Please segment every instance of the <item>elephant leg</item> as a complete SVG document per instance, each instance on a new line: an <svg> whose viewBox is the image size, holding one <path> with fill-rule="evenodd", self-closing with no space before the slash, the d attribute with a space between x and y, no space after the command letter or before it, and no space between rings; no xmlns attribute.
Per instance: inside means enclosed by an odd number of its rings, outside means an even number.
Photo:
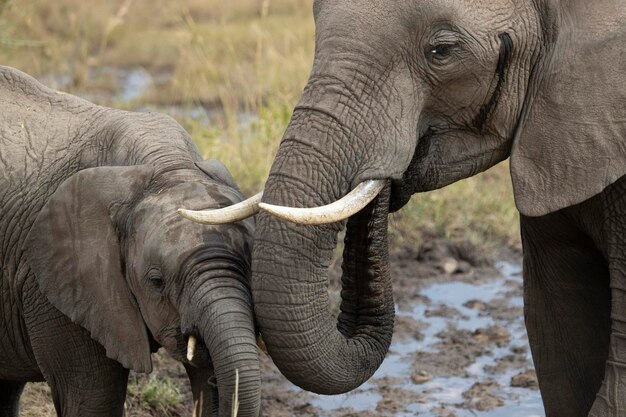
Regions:
<svg viewBox="0 0 626 417"><path fill-rule="evenodd" d="M606 361L605 378L589 416L590 417L622 417L626 415L626 280L623 272L617 274L613 274L614 269L612 265L611 269L612 301L612 324L608 360ZM615 275L619 275L620 279L616 279Z"/></svg>
<svg viewBox="0 0 626 417"><path fill-rule="evenodd" d="M29 305L25 305L24 316L34 354L40 369L51 389L54 405L58 415L65 417L123 417L128 375L128 370L117 362L107 358L105 349L91 338L88 333L48 303L38 290Z"/></svg>
<svg viewBox="0 0 626 417"><path fill-rule="evenodd" d="M530 218L522 216L521 223L524 259L524 288L525 318L533 358L547 417L587 417L602 383L609 342L610 328L610 302L609 273L606 260L589 237L581 231L574 222L558 212L539 218Z"/></svg>
<svg viewBox="0 0 626 417"><path fill-rule="evenodd" d="M19 399L26 383L0 380L0 417L17 417L19 408Z"/></svg>
<svg viewBox="0 0 626 417"><path fill-rule="evenodd" d="M621 192L621 186L616 191L617 198L607 199L607 222L605 228L609 249L609 258L611 282L611 334L605 371L605 378L589 417L621 417L626 415L626 257L626 243L624 239L626 232L626 220L621 213L626 205L626 193Z"/></svg>

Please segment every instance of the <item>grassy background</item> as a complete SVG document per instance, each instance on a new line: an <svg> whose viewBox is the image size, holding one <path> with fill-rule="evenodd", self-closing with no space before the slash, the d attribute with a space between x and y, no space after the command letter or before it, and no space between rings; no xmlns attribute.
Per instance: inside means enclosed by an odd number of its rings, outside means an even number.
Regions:
<svg viewBox="0 0 626 417"><path fill-rule="evenodd" d="M223 160L246 193L251 194L261 189L283 132L308 76L314 50L314 30L311 0L126 0L95 1L73 0L0 0L0 63L18 68L38 78L50 86L81 95L101 104L129 109L153 109L170 113L190 132L205 156ZM488 251L496 251L504 245L519 245L518 218L513 203L507 164L501 164L488 172L437 191L416 196L401 212L393 215L390 222L391 241L395 245L417 245L426 238L466 239ZM133 377L129 391L129 415L176 415L180 398L184 397L171 382L171 374L154 377ZM49 404L38 399L49 394L43 385L31 385L24 415L54 415ZM140 74L145 85L129 98L119 93L127 87L129 73Z"/></svg>
<svg viewBox="0 0 626 417"><path fill-rule="evenodd" d="M0 0L0 62L23 70L41 79L48 85L79 94L99 103L128 109L149 108L171 113L188 129L205 155L225 162L245 192L250 194L261 189L281 136L308 76L314 50L314 27L310 0L187 0L175 2L164 0L113 0L105 2L74 0L18 0ZM391 218L392 241L401 244L413 244L425 236L467 239L488 249L519 243L517 213L513 204L507 164L501 164L485 174L461 182L442 190L414 197L409 206ZM121 99L117 92L124 87L110 70L141 70L151 84L130 100ZM210 117L198 120L188 116L190 109L205 111Z"/></svg>

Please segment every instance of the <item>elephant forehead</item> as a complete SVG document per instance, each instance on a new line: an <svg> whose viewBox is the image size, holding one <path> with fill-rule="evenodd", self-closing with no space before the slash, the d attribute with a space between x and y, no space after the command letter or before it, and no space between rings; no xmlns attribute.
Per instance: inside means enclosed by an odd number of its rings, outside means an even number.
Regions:
<svg viewBox="0 0 626 417"><path fill-rule="evenodd" d="M352 0L336 1L318 0L315 7L318 29L327 26L337 31L344 29L358 33L367 32L374 33L378 27L381 32L390 32L393 23L407 22L411 25L441 19L470 23L491 22L495 21L504 22L508 21L519 11L528 8L528 3L517 0L394 0ZM385 25L364 26L363 23L375 24L380 23Z"/></svg>
<svg viewBox="0 0 626 417"><path fill-rule="evenodd" d="M146 273L152 266L157 265L165 275L176 275L186 264L198 262L207 262L214 258L221 259L228 258L238 263L249 264L251 250L252 234L249 228L242 224L211 226L204 226L195 224L184 219L177 222L150 229L144 234L138 234L134 236L130 255L137 274L141 275Z"/></svg>
<svg viewBox="0 0 626 417"><path fill-rule="evenodd" d="M211 181L188 181L162 188L152 195L152 204L156 204L163 208L168 209L168 205L193 204L198 204L202 205L206 208L217 208L236 203L240 201L242 196L235 190L228 186Z"/></svg>

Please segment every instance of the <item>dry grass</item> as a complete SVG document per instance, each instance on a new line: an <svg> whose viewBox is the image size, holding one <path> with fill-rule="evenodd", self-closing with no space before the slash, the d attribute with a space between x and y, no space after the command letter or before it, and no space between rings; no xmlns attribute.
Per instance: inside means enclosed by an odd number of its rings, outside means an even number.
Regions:
<svg viewBox="0 0 626 417"><path fill-rule="evenodd" d="M20 408L20 416L27 417L56 417L56 413L51 400L50 391L46 383L32 383L27 385L21 399Z"/></svg>
<svg viewBox="0 0 626 417"><path fill-rule="evenodd" d="M313 24L311 14L311 0L239 0L226 2L219 0L188 0L177 2L162 0L115 0L104 2L72 0L47 1L41 0L22 0L13 2L7 1L4 13L5 38L13 37L13 43L7 41L0 49L0 61L24 70L36 76L47 74L69 75L70 82L67 87L70 91L113 90L119 87L109 80L93 76L90 70L100 67L142 67L157 79L166 78L144 97L144 102L191 103L206 103L234 111L244 108L255 110L268 101L281 102L294 102L302 87L310 67L313 47Z"/></svg>
<svg viewBox="0 0 626 417"><path fill-rule="evenodd" d="M482 174L451 185L443 189L413 196L412 200L398 213L391 216L390 229L392 233L392 241L396 244L411 244L422 241L424 236L433 237L443 237L455 239L465 239L484 249L496 252L503 244L509 246L519 246L519 215L515 206L509 176L509 163L502 163Z"/></svg>
<svg viewBox="0 0 626 417"><path fill-rule="evenodd" d="M115 0L108 2L85 2L78 0L20 0L19 4L1 0L5 5L0 20L0 60L35 75L54 74L70 75L66 90L83 92L106 91L105 95L94 95L102 102L123 107L175 105L183 109L199 105L219 110L208 125L180 114L175 115L191 133L206 157L217 158L225 162L247 194L261 190L280 138L310 70L314 45L314 27L311 14L311 0L185 0L180 2L137 0ZM390 219L393 242L403 244L417 242L425 235L458 237L491 247L502 244L519 244L517 221L506 164L484 174L438 191L414 197L407 207ZM126 68L143 68L155 81L145 93L131 102L122 102L112 93L122 87L108 74L94 75L94 69L103 67Z"/></svg>

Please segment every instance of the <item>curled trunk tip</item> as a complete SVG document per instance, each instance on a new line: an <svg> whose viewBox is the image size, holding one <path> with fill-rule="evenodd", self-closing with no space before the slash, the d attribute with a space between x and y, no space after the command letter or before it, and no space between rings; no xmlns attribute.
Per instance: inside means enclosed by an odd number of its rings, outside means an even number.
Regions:
<svg viewBox="0 0 626 417"><path fill-rule="evenodd" d="M304 389L322 394L339 394L355 389L370 378L381 364L389 348L393 331L394 311L387 247L387 220L389 207L390 185L386 185L377 198L348 220L343 260L342 295L341 313L338 322L330 315L326 273L336 244L336 229L331 226L308 227L280 222L264 213L260 215L257 230L257 237L261 236L255 245L253 259L253 291L256 313L262 334L272 358L283 374L292 382Z"/></svg>

